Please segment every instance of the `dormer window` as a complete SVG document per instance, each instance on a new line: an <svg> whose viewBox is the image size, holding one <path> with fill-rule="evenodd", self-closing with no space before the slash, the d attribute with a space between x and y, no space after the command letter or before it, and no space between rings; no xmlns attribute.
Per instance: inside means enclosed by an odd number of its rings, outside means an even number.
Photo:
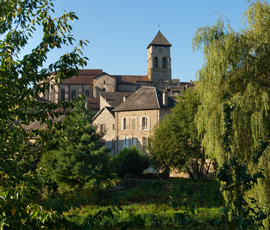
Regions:
<svg viewBox="0 0 270 230"><path fill-rule="evenodd" d="M159 68L159 66L158 57L155 57L154 60L154 68Z"/></svg>
<svg viewBox="0 0 270 230"><path fill-rule="evenodd" d="M162 68L167 68L167 61L166 57L163 57L162 62Z"/></svg>

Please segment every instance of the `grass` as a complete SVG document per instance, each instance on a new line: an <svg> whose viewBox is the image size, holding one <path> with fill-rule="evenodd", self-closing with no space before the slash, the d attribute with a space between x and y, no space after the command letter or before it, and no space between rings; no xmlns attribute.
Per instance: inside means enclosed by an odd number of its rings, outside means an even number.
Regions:
<svg viewBox="0 0 270 230"><path fill-rule="evenodd" d="M176 229L182 225L193 227L196 229L215 229L219 228L214 223L218 220L222 220L221 209L223 204L223 200L216 182L210 182L203 184L196 184L187 179L177 179L163 181L155 180L141 180L137 181L137 186L132 188L123 190L106 193L102 196L105 201L102 205L97 205L91 204L83 208L70 211L67 215L68 220L85 228L89 218L94 216L98 219L99 228L110 229L120 229L124 226L127 226L122 229L147 229L147 227L153 229L159 229L160 225L164 229ZM172 203L172 200L177 201Z"/></svg>

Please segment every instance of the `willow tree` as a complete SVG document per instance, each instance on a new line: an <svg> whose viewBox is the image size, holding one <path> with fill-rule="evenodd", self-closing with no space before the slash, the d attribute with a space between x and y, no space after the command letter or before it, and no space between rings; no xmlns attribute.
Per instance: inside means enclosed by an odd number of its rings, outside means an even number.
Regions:
<svg viewBox="0 0 270 230"><path fill-rule="evenodd" d="M204 56L204 65L198 74L200 91L201 104L198 109L197 120L199 132L203 134L203 145L208 155L216 158L219 164L222 164L226 156L227 152L224 148L224 135L226 124L226 115L223 110L225 105L233 108L230 113L231 124L230 131L230 155L236 157L246 164L249 172L263 167L265 179L256 188L258 192L252 194L263 203L268 203L270 199L270 194L266 185L270 183L269 150L264 151L258 163L256 161L256 154L261 146L261 143L269 141L270 119L269 115L270 109L269 103L270 95L270 6L267 2L255 1L251 2L247 10L244 14L243 27L240 31L235 31L230 27L229 23L225 24L222 18L218 20L214 26L208 26L197 30L193 40L193 45L194 49L199 49L203 48Z"/></svg>

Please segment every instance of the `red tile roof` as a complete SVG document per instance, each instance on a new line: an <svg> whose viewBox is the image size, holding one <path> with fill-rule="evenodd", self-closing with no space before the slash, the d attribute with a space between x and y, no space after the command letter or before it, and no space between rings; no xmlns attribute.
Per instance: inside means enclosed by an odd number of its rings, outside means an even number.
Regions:
<svg viewBox="0 0 270 230"><path fill-rule="evenodd" d="M100 98L99 97L97 98L88 98L90 97L87 98L88 104L92 109L99 109L100 107Z"/></svg>
<svg viewBox="0 0 270 230"><path fill-rule="evenodd" d="M78 84L80 85L85 84L90 85L88 84L93 84L93 78L98 75L102 73L103 72L102 69L84 69L79 71L78 76L74 76L68 79L66 79L61 83L66 84Z"/></svg>
<svg viewBox="0 0 270 230"><path fill-rule="evenodd" d="M111 75L115 77L116 77L118 84L119 85L133 84L137 84L137 81L141 81L150 82L150 80L148 76L146 75L138 75L140 76L136 75Z"/></svg>

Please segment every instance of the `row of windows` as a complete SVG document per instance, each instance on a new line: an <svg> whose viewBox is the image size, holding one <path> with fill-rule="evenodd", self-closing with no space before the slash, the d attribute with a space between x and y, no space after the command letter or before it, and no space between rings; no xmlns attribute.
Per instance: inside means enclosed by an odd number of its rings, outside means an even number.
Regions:
<svg viewBox="0 0 270 230"><path fill-rule="evenodd" d="M122 119L122 130L130 130L134 131L137 130L137 117L125 117L123 118ZM140 125L139 129L142 130L150 130L150 117L142 116L144 117L140 117Z"/></svg>
<svg viewBox="0 0 270 230"><path fill-rule="evenodd" d="M66 99L65 94L65 89L61 89L61 101L64 101ZM75 90L72 90L71 94L71 98L72 100L76 98L77 96L77 94ZM90 97L90 91L88 90L86 90L84 94L86 98L87 97Z"/></svg>
<svg viewBox="0 0 270 230"><path fill-rule="evenodd" d="M153 64L154 68L159 68L160 64L159 66L159 58L157 57L156 56L153 60L154 63ZM162 58L162 63L161 68L167 68L167 58L165 57Z"/></svg>
<svg viewBox="0 0 270 230"><path fill-rule="evenodd" d="M130 137L132 138L126 137L124 137L124 148L129 148L133 146L138 147L140 147L137 144L137 138L135 137ZM142 137L141 146L142 149L146 149L148 145L148 137Z"/></svg>

